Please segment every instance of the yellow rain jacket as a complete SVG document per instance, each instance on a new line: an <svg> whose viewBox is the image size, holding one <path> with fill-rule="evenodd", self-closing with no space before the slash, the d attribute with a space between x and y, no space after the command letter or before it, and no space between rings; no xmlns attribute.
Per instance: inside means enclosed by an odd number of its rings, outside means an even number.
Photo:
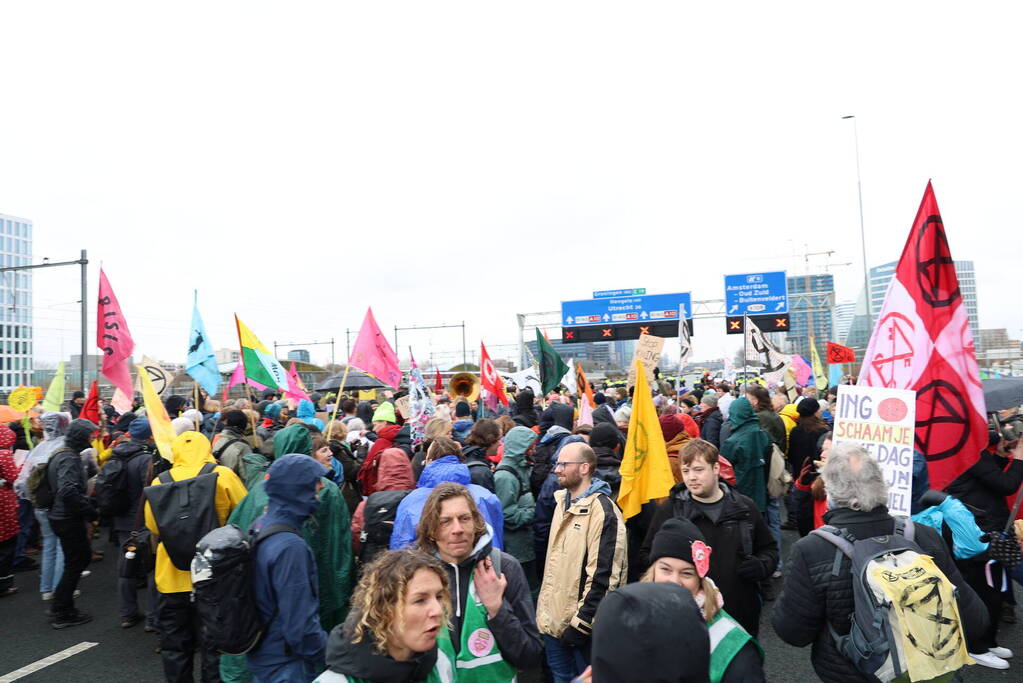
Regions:
<svg viewBox="0 0 1023 683"><path fill-rule="evenodd" d="M787 450L787 444L790 433L798 421L799 416L795 404L786 404L779 412L786 431L786 452Z"/></svg>
<svg viewBox="0 0 1023 683"><path fill-rule="evenodd" d="M194 431L186 431L175 438L172 444L173 464L169 471L175 482L196 476L205 463L215 463L209 440L203 435ZM247 491L240 479L231 469L217 465L213 471L218 474L215 504L219 524L224 525L230 513L246 495ZM155 570L155 584L160 593L175 593L192 591L190 572L179 570L174 566L161 542L157 548ZM157 538L159 534L148 500L145 505L145 517L146 527ZM159 485L159 478L155 478L151 485Z"/></svg>

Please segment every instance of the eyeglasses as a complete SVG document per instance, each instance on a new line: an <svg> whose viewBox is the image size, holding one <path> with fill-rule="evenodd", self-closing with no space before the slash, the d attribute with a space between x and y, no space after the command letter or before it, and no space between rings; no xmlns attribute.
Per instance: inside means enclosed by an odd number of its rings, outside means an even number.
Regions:
<svg viewBox="0 0 1023 683"><path fill-rule="evenodd" d="M570 461L564 462L560 461L554 464L554 469L558 469L568 465L585 464L589 464L584 461Z"/></svg>

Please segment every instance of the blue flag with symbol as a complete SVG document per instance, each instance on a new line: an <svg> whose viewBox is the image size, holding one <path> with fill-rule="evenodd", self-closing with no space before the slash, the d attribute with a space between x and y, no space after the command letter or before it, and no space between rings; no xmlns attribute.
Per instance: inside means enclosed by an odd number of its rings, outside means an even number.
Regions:
<svg viewBox="0 0 1023 683"><path fill-rule="evenodd" d="M186 371L204 390L211 397L215 396L221 380L214 351L198 309L196 292L190 331L186 364Z"/></svg>

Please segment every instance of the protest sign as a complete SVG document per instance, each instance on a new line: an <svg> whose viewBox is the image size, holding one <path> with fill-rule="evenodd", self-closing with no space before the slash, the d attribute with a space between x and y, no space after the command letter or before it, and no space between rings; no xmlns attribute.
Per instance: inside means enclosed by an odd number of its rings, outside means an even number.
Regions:
<svg viewBox="0 0 1023 683"><path fill-rule="evenodd" d="M652 370L658 365L664 344L664 338L644 334L639 337L633 358L634 361L638 359L644 368L648 386L656 386ZM631 363L629 371L627 386L631 387L636 385L636 373L635 364Z"/></svg>
<svg viewBox="0 0 1023 683"><path fill-rule="evenodd" d="M915 424L916 391L863 386L839 385L832 443L853 442L862 445L880 465L889 488L888 506L890 514L906 516L910 515Z"/></svg>
<svg viewBox="0 0 1023 683"><path fill-rule="evenodd" d="M395 410L402 419L408 419L410 412L410 395L406 395L395 400Z"/></svg>

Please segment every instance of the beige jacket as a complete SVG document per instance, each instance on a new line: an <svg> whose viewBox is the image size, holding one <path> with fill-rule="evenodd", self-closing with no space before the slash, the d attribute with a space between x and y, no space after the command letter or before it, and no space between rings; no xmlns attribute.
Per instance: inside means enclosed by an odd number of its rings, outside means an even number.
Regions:
<svg viewBox="0 0 1023 683"><path fill-rule="evenodd" d="M567 489L555 492L556 506L552 520L542 584L537 605L537 622L540 633L559 638L569 625L588 635L591 631L593 618L600 602L606 594L624 584L627 576L627 552L626 529L620 509L607 493L597 490L585 495L570 506L566 505ZM606 483L602 488L609 492Z"/></svg>

